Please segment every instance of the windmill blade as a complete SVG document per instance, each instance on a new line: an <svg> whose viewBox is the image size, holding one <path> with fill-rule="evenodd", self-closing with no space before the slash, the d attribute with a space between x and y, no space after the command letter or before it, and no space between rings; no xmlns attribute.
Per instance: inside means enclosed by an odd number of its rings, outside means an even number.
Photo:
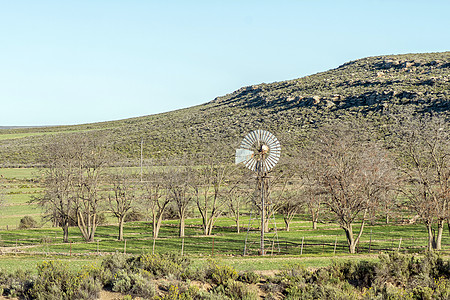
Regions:
<svg viewBox="0 0 450 300"><path fill-rule="evenodd" d="M253 172L264 173L268 172L277 164L281 154L281 147L279 141L274 135L267 131L258 129L247 134L242 141L239 149L236 150L235 164L243 162L247 168L253 171Z"/></svg>
<svg viewBox="0 0 450 300"><path fill-rule="evenodd" d="M239 164L239 163L248 161L248 160L252 159L253 155L253 151L246 149L245 149L239 148L241 149L236 149L235 164Z"/></svg>

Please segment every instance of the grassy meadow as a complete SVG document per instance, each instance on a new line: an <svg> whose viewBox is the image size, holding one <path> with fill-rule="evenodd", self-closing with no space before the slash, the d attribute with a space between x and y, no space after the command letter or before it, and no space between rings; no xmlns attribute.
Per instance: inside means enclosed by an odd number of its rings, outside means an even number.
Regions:
<svg viewBox="0 0 450 300"><path fill-rule="evenodd" d="M174 252L190 256L195 264L202 265L210 257L214 256L239 270L273 271L282 269L294 264L299 264L313 268L330 265L334 260L353 259L376 259L379 253L398 251L405 253L424 252L427 234L423 225L419 224L402 225L397 222L386 225L382 221L366 224L357 255L349 255L345 234L336 223L329 221L318 224L318 228L314 231L306 215L299 215L292 221L289 232L285 231L282 216L278 215L269 223L271 231L266 234L267 257L257 257L259 246L259 220L250 218L248 213L240 218L241 231L238 235L234 222L224 215L216 222L212 236L204 236L201 226L201 219L195 216L195 207L192 207L192 217L186 220L186 238L178 238L178 220L164 220L158 240L153 241L151 223L147 221L127 222L124 227L124 236L126 241L117 241L118 227L113 217L106 218L109 224L98 227L94 242L88 243L84 242L77 227L71 227L69 233L70 243L62 243L62 230L41 222L41 208L28 202L42 191L36 179L39 175L38 169L26 168L9 169L0 169L0 174L7 189L0 216L0 267L9 271L24 269L34 272L37 263L49 259L56 259L70 262L71 268L78 269L87 264L98 263L106 255L118 252L132 254L152 253L153 249L157 253ZM25 216L32 216L39 224L39 228L27 229L18 229L20 219ZM443 235L443 253L450 248L450 236ZM247 255L243 256L244 246ZM355 231L359 229L355 224Z"/></svg>

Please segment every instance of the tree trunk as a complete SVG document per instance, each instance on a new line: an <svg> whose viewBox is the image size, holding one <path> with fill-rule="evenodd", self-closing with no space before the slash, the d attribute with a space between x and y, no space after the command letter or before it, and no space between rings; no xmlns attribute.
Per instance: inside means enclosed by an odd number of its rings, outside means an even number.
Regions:
<svg viewBox="0 0 450 300"><path fill-rule="evenodd" d="M312 229L315 230L317 229L317 220L312 220Z"/></svg>
<svg viewBox="0 0 450 300"><path fill-rule="evenodd" d="M119 234L118 239L119 241L123 241L123 230L124 220L124 216L120 216L118 219L119 223Z"/></svg>
<svg viewBox="0 0 450 300"><path fill-rule="evenodd" d="M200 209L200 205L199 208L199 209L202 216L202 226L204 235L208 235L208 212L207 210L203 211Z"/></svg>
<svg viewBox="0 0 450 300"><path fill-rule="evenodd" d="M240 231L240 225L239 214L236 219L235 218L237 232L239 235Z"/></svg>
<svg viewBox="0 0 450 300"><path fill-rule="evenodd" d="M212 235L212 231L214 223L214 221L213 217L211 217L208 224L207 229L206 235Z"/></svg>
<svg viewBox="0 0 450 300"><path fill-rule="evenodd" d="M349 253L354 254L356 253L356 247L362 234L365 222L364 219L363 222L361 224L361 228L356 239L354 238L353 234L352 225L350 224L343 226L342 227L345 232L347 240L349 247Z"/></svg>
<svg viewBox="0 0 450 300"><path fill-rule="evenodd" d="M288 219L286 218L284 218L285 226L285 230L288 232L290 229L290 223Z"/></svg>
<svg viewBox="0 0 450 300"><path fill-rule="evenodd" d="M158 237L162 222L162 218L163 214L162 213L160 214L159 215L157 219L156 216L153 218L153 238L158 238Z"/></svg>
<svg viewBox="0 0 450 300"><path fill-rule="evenodd" d="M185 219L184 215L180 217L179 230L179 237L184 237L185 235Z"/></svg>
<svg viewBox="0 0 450 300"><path fill-rule="evenodd" d="M356 243L353 236L352 226L350 225L348 226L343 228L345 232L347 240L349 247L349 253L353 254L356 253Z"/></svg>
<svg viewBox="0 0 450 300"><path fill-rule="evenodd" d="M438 223L438 231L437 233L435 249L438 250L442 250L442 239L444 223L444 220L439 220Z"/></svg>
<svg viewBox="0 0 450 300"><path fill-rule="evenodd" d="M428 251L433 251L433 250L435 247L435 239L433 233L432 227L431 224L426 224L428 236L428 246L427 244Z"/></svg>
<svg viewBox="0 0 450 300"><path fill-rule="evenodd" d="M62 227L63 231L63 241L64 243L68 243L69 242L68 235L68 231L69 225L68 220L67 223L66 221Z"/></svg>

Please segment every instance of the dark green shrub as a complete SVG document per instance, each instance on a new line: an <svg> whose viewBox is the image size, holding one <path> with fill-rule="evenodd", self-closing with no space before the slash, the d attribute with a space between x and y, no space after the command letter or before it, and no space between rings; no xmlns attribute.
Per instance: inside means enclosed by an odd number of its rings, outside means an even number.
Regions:
<svg viewBox="0 0 450 300"><path fill-rule="evenodd" d="M384 285L384 286L379 293L382 296L381 299L394 300L404 300L423 299L414 297L413 292L400 287L392 286L394 285L388 283L388 284Z"/></svg>
<svg viewBox="0 0 450 300"><path fill-rule="evenodd" d="M298 265L294 265L288 269L283 270L274 277L267 280L270 282L275 283L279 286L282 291L293 285L303 284L307 282L312 282L312 275L310 271L308 271L304 266Z"/></svg>
<svg viewBox="0 0 450 300"><path fill-rule="evenodd" d="M116 253L116 254L109 256L108 256L104 259L103 260L101 264L101 268L103 271L102 280L103 284L107 285L111 283L115 274L120 271L122 270L126 270L129 266L127 262L127 258L124 254Z"/></svg>
<svg viewBox="0 0 450 300"><path fill-rule="evenodd" d="M346 261L344 262L334 262L327 272L325 272L321 269L317 270L314 275L315 275L315 279L321 282L327 282L336 284L339 281L346 281L356 287L370 287L376 275L376 263L367 261Z"/></svg>
<svg viewBox="0 0 450 300"><path fill-rule="evenodd" d="M20 221L19 225L19 229L37 228L37 222L30 216L24 216Z"/></svg>
<svg viewBox="0 0 450 300"><path fill-rule="evenodd" d="M269 294L276 294L283 291L282 287L279 284L271 282L270 280L267 280L261 287L262 290Z"/></svg>
<svg viewBox="0 0 450 300"><path fill-rule="evenodd" d="M317 299L340 300L352 300L358 298L358 293L351 285L345 286L337 286L329 284L320 285L316 284L306 284L305 283L301 284L293 285L285 290L286 298L284 299L294 299L298 300L309 299Z"/></svg>
<svg viewBox="0 0 450 300"><path fill-rule="evenodd" d="M69 288L69 297L66 299L92 300L97 299L102 286L101 282L89 276L85 276L85 274L81 273L76 275L71 282L71 286Z"/></svg>
<svg viewBox="0 0 450 300"><path fill-rule="evenodd" d="M133 267L142 269L147 271L155 276L155 277L172 276L179 278L189 263L189 260L176 255L169 254L163 255L159 255L145 254L138 257L134 262Z"/></svg>
<svg viewBox="0 0 450 300"><path fill-rule="evenodd" d="M167 292L168 293L161 297L158 297L155 299L160 300L183 300L204 299L224 299L222 298L208 298L209 294L200 293L198 287L194 286L184 287L185 286L180 286L176 284L172 284L168 287Z"/></svg>
<svg viewBox="0 0 450 300"><path fill-rule="evenodd" d="M254 286L250 286L245 284L241 282L230 279L225 283L225 293L230 299L237 300L254 300L258 299L258 293Z"/></svg>
<svg viewBox="0 0 450 300"><path fill-rule="evenodd" d="M24 298L28 297L30 290L32 287L34 278L24 271L22 270L17 270L15 273L9 274L3 271L0 271L0 292L1 290L0 296L3 295L10 297L20 297Z"/></svg>
<svg viewBox="0 0 450 300"><path fill-rule="evenodd" d="M255 284L259 282L260 280L260 275L254 272L250 271L246 272L243 272L239 274L238 280L243 282L251 284Z"/></svg>
<svg viewBox="0 0 450 300"><path fill-rule="evenodd" d="M100 282L89 275L85 270L78 273L73 273L68 271L68 267L59 262L51 261L45 261L38 265L38 275L30 292L31 297L35 299L43 299L47 300L56 299L67 299L74 300L78 299L82 300L97 299L101 286Z"/></svg>
<svg viewBox="0 0 450 300"><path fill-rule="evenodd" d="M129 273L125 270L121 270L116 273L112 282L112 290L118 292L129 294L146 298L150 298L154 297L156 293L156 289L154 285L151 281L151 278L147 275L145 271L138 273Z"/></svg>
<svg viewBox="0 0 450 300"><path fill-rule="evenodd" d="M407 255L403 255L396 253L392 253L388 255L383 254L379 256L380 260L375 269L376 274L375 283L379 286L386 282L390 283L393 285L401 285L407 283L409 279L410 273L410 264L414 264L414 257Z"/></svg>

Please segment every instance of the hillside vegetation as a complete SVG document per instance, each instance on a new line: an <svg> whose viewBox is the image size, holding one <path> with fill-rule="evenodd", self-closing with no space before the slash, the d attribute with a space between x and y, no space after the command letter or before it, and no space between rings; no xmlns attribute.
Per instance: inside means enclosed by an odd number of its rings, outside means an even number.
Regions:
<svg viewBox="0 0 450 300"><path fill-rule="evenodd" d="M416 114L434 113L448 115L450 88L450 52L370 57L350 62L328 71L297 79L245 87L202 105L161 114L116 121L70 126L4 129L0 129L0 166L29 166L38 164L42 145L48 142L52 136L83 132L89 135L106 137L111 147L131 161L136 160L140 157L140 143L143 138L145 158L191 157L218 155L231 158L244 135L250 131L261 128L271 131L280 139L285 154L294 155L307 139L311 131L324 123L338 119L346 121L368 121L374 129L374 134L384 135L382 125L391 122L391 114L401 111Z"/></svg>

